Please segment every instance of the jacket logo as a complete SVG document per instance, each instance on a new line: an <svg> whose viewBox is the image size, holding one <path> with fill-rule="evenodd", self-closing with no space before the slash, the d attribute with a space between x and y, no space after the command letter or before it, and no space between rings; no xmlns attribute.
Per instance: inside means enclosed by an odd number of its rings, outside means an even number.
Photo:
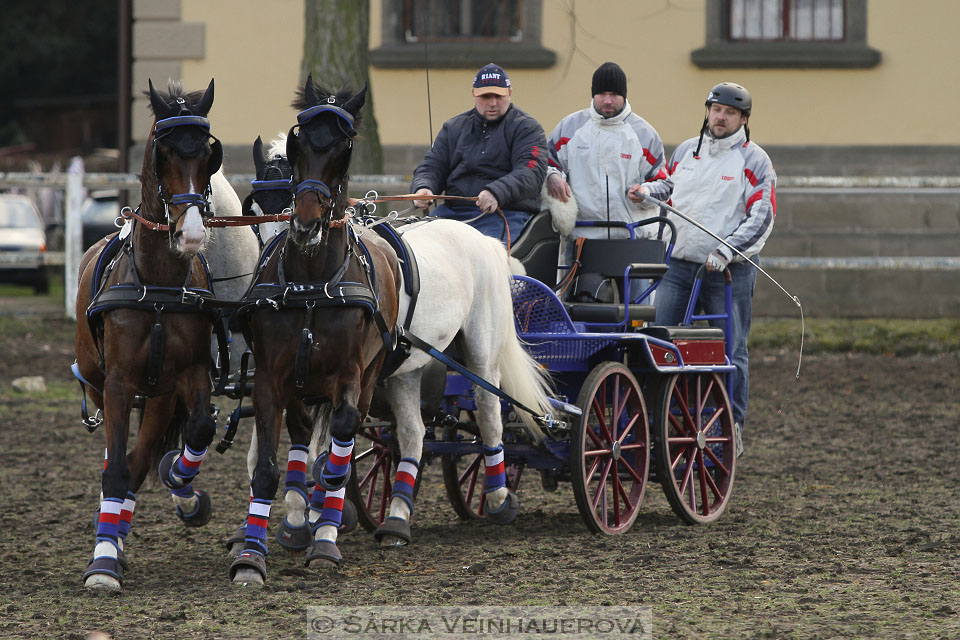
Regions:
<svg viewBox="0 0 960 640"><path fill-rule="evenodd" d="M631 159L632 157L632 155L631 154L621 153L621 158L627 159Z"/></svg>
<svg viewBox="0 0 960 640"><path fill-rule="evenodd" d="M734 177L732 176L721 176L721 179L725 181L730 181L734 180Z"/></svg>

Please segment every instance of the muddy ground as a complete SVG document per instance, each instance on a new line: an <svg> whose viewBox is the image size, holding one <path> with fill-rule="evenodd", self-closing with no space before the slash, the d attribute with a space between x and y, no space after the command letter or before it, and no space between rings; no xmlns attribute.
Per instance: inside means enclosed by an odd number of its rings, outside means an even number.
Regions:
<svg viewBox="0 0 960 640"><path fill-rule="evenodd" d="M732 501L723 517L711 526L686 526L673 514L659 486L650 485L640 516L629 534L613 537L591 535L580 520L569 484L546 494L532 472L521 486L521 514L511 526L459 521L445 500L437 463L428 469L421 489L412 548L382 551L369 533L358 531L340 539L346 561L339 573L304 570L303 557L285 552L271 539L281 506L271 520L270 574L265 588L235 587L228 579L229 562L221 541L243 519L247 497L244 456L249 430L245 425L236 449L209 457L196 484L214 496L214 518L204 529L186 530L175 516L167 491L154 482L141 489L127 554L131 564L121 596L89 593L79 579L91 554L104 442L102 433L88 434L79 423L79 392L67 369L72 361L72 326L51 309L0 314L0 405L4 411L0 435L0 519L0 638L83 638L98 630L117 638L291 638L307 636L306 606L315 605L622 605L651 607L655 638L954 638L960 636L960 479L958 435L960 356L895 357L845 354L805 356L800 380L795 380L796 353L752 352L752 405ZM26 394L12 390L11 380L26 375L44 375L47 392Z"/></svg>

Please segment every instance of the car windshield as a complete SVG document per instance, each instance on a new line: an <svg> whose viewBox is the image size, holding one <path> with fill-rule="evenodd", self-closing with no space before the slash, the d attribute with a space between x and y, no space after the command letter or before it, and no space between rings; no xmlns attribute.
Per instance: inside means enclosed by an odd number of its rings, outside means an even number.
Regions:
<svg viewBox="0 0 960 640"><path fill-rule="evenodd" d="M8 201L0 201L0 227L5 228L40 228L40 224L32 208L27 203L7 200Z"/></svg>

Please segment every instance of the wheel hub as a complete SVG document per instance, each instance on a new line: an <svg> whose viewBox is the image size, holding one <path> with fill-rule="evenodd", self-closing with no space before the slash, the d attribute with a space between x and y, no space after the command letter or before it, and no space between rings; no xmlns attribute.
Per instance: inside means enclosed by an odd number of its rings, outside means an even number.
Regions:
<svg viewBox="0 0 960 640"><path fill-rule="evenodd" d="M621 449L621 445L619 441L614 441L611 447L611 456L614 461L616 461L620 459L622 453Z"/></svg>
<svg viewBox="0 0 960 640"><path fill-rule="evenodd" d="M696 441L697 439L697 445L699 449L703 450L706 446L706 435L705 431L700 430L702 431L698 431Z"/></svg>

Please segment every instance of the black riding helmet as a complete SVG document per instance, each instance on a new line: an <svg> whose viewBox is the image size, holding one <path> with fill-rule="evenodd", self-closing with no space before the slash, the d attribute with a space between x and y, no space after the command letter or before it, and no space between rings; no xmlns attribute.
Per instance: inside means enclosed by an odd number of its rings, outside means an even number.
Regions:
<svg viewBox="0 0 960 640"><path fill-rule="evenodd" d="M710 91L704 105L709 108L713 104L719 104L739 109L748 119L751 114L752 104L751 94L743 86L729 82L723 82L714 86ZM707 119L705 116L700 133L700 137L694 156L698 158L707 124ZM750 138L749 128L745 122L744 126L747 142Z"/></svg>
<svg viewBox="0 0 960 640"><path fill-rule="evenodd" d="M707 97L704 105L708 107L713 104L719 104L733 107L741 110L745 116L749 117L751 113L752 101L750 94L743 86L733 83L727 82L723 82L713 87Z"/></svg>

